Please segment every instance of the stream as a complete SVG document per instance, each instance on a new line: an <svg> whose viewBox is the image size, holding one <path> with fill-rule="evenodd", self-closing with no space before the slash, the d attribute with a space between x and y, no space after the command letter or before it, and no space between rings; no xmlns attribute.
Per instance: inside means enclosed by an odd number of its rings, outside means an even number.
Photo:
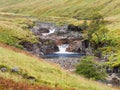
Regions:
<svg viewBox="0 0 120 90"><path fill-rule="evenodd" d="M34 44L33 44L29 42L23 42L21 43L24 47L26 50L35 55L41 58L45 58L43 59L46 60L46 61L55 63L59 65L63 68L67 70L71 70L75 69L76 64L78 63L81 57L85 55L85 43L82 36L82 33L78 32L69 31L67 25L63 26L56 26L55 24L49 23L36 22L34 26L30 29L33 33L38 38L39 42Z"/></svg>

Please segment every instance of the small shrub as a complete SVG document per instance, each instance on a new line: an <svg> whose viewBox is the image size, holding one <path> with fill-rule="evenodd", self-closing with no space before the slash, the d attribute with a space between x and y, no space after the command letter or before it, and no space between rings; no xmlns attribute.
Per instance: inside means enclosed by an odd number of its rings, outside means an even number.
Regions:
<svg viewBox="0 0 120 90"><path fill-rule="evenodd" d="M86 77L87 78L97 80L103 80L105 78L106 74L104 67L100 64L97 63L92 60L94 58L90 56L88 57L83 57L79 64L77 65L76 69L76 73L77 73Z"/></svg>

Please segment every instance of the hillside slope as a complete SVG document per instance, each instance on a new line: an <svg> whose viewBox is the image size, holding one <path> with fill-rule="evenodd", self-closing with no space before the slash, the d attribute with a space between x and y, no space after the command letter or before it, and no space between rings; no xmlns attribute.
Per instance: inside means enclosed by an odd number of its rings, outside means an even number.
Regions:
<svg viewBox="0 0 120 90"><path fill-rule="evenodd" d="M30 84L41 85L53 87L60 87L66 90L69 89L86 90L114 90L111 88L109 88L103 85L96 82L92 81L79 77L76 76L68 73L61 69L57 66L53 64L52 66L51 64L44 62L44 61L37 58L28 54L25 52L12 47L10 47L6 45L0 44L0 68L4 67L7 68L7 71L3 73L3 72L0 71L0 77L2 77L6 79L10 79L16 82L26 82ZM15 67L17 67L19 69L18 72L14 73L15 72L11 72L11 69ZM2 85L1 83L0 85Z"/></svg>
<svg viewBox="0 0 120 90"><path fill-rule="evenodd" d="M87 17L91 15L91 14L95 12L99 12L103 14L105 16L114 16L119 17L120 15L120 1L118 0L106 0L102 1L98 0L33 0L35 1L31 0L1 0L0 3L0 11L10 12L21 13L33 15L38 17L41 16L53 16L70 17L79 17L80 19L89 18Z"/></svg>
<svg viewBox="0 0 120 90"><path fill-rule="evenodd" d="M79 22L79 20L86 19L90 19L91 14L98 12L104 15L105 19L109 21L109 25L106 26L112 31L109 34L115 38L120 38L119 33L118 33L120 29L120 1L118 0L106 0L102 1L98 0L0 0L0 43L4 43L15 46L21 48L20 42L25 41L36 43L38 38L34 36L29 30L29 28L34 25L33 24L34 20L23 15L34 16L41 19L42 18L48 18L53 19L60 20L60 22L63 22L67 20L71 23L75 21ZM85 79L68 73L63 70L58 66L44 62L44 61L26 53L26 52L17 49L6 45L0 44L0 68L7 68L7 71L3 73L4 72L0 71L0 80L4 81L3 80L4 77L5 82L0 82L0 87L5 87L2 83L6 84L6 80L10 81L12 80L15 84L15 85L19 86L19 82L25 82L27 86L27 84L40 86L53 87L58 87L65 89L90 90L115 90L93 81L89 81ZM16 66L19 70L19 71L15 73L11 72L12 68L16 68ZM19 15L15 15L18 14L22 14L23 16ZM12 85L10 84L8 83L8 85Z"/></svg>
<svg viewBox="0 0 120 90"><path fill-rule="evenodd" d="M47 18L48 19L47 21L53 20L54 22L58 22L58 21L63 23L67 21L71 23L76 21L77 18L77 21L85 19L90 19L91 16L95 13L101 13L104 17L105 19L109 21L108 29L113 29L115 30L120 29L120 1L118 0L103 0L105 1L97 0L16 0L0 0L0 11L2 12L17 13L25 15L33 16L38 17L43 19Z"/></svg>
<svg viewBox="0 0 120 90"><path fill-rule="evenodd" d="M22 16L12 14L8 14L0 13L0 43L5 43L9 45L15 46L20 48L24 48L20 45L20 42L25 41L27 41L33 43L37 42L37 39L36 38L29 29L29 27L33 25L33 22L34 20L22 17Z"/></svg>

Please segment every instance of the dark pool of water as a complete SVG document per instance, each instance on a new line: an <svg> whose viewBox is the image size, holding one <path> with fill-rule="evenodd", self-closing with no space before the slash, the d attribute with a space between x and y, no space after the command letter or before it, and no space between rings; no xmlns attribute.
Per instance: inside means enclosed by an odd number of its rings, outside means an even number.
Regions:
<svg viewBox="0 0 120 90"><path fill-rule="evenodd" d="M84 54L76 53L69 54L65 53L64 54L56 53L52 53L50 54L46 54L41 57L44 58L62 58L67 57L74 58L78 58L82 56L84 56Z"/></svg>

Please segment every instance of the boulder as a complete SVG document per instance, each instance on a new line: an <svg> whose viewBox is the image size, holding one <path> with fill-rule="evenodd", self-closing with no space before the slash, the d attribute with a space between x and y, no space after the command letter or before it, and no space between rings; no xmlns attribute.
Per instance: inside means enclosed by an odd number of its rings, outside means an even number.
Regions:
<svg viewBox="0 0 120 90"><path fill-rule="evenodd" d="M13 67L12 70L12 72L19 72L19 68L17 67Z"/></svg>
<svg viewBox="0 0 120 90"><path fill-rule="evenodd" d="M6 72L7 70L8 69L4 67L0 69L2 72Z"/></svg>
<svg viewBox="0 0 120 90"><path fill-rule="evenodd" d="M42 33L49 33L49 28L45 28L39 27L36 29L33 28L32 31L35 35L42 35Z"/></svg>
<svg viewBox="0 0 120 90"><path fill-rule="evenodd" d="M38 33L49 33L49 28L39 28Z"/></svg>
<svg viewBox="0 0 120 90"><path fill-rule="evenodd" d="M114 73L111 75L112 80L113 81L111 81L113 85L119 85L120 81L119 77Z"/></svg>
<svg viewBox="0 0 120 90"><path fill-rule="evenodd" d="M68 26L68 30L72 31L76 31L80 32L83 31L81 27L73 25L74 24L69 24Z"/></svg>
<svg viewBox="0 0 120 90"><path fill-rule="evenodd" d="M63 37L61 38L56 40L56 45L67 44L69 43L69 39L65 38L67 37Z"/></svg>
<svg viewBox="0 0 120 90"><path fill-rule="evenodd" d="M70 43L68 48L67 49L68 52L75 52L82 53L82 44L80 40L76 40L74 41L71 43Z"/></svg>

